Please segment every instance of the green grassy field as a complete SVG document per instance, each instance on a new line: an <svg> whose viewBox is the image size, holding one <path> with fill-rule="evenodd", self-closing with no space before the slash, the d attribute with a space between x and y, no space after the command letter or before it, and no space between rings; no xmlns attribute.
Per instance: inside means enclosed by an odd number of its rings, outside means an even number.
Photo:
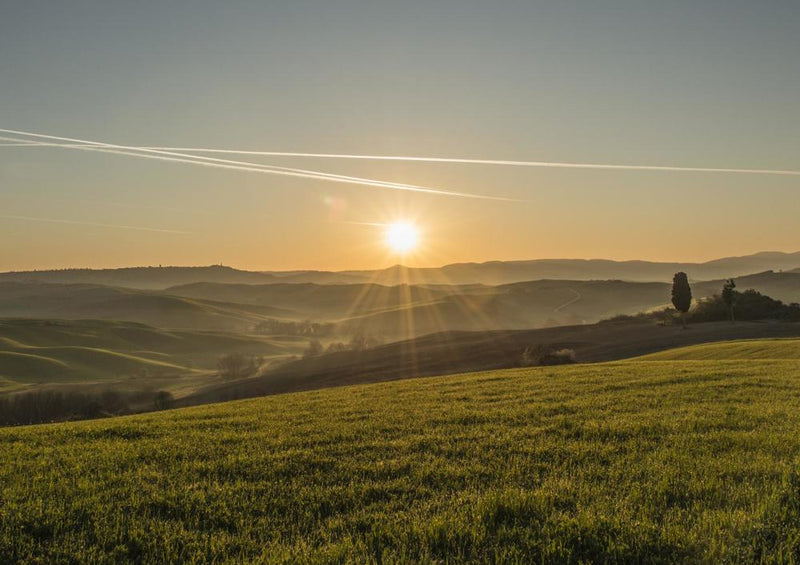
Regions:
<svg viewBox="0 0 800 565"><path fill-rule="evenodd" d="M688 360L718 360L755 359L800 359L800 339L773 339L771 340L740 340L736 341L712 343L672 349L640 357L639 360L665 361Z"/></svg>
<svg viewBox="0 0 800 565"><path fill-rule="evenodd" d="M0 563L189 563L193 562L342 563L604 563L746 562L797 563L800 555L800 362L795 359L725 359L708 361L634 361L568 367L520 369L331 389L108 420L0 430Z"/></svg>

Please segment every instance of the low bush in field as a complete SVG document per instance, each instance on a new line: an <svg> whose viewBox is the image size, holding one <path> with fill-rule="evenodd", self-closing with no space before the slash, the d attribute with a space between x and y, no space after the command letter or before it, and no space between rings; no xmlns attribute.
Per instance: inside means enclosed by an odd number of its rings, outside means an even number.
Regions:
<svg viewBox="0 0 800 565"><path fill-rule="evenodd" d="M574 350L567 348L561 348L545 345L533 345L525 348L521 354L520 362L521 366L549 366L576 363L576 358Z"/></svg>

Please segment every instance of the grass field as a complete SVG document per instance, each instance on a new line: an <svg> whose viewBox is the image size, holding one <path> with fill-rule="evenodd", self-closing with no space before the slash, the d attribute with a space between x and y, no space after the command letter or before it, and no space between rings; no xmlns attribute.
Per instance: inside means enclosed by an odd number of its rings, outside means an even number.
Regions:
<svg viewBox="0 0 800 565"><path fill-rule="evenodd" d="M705 344L673 349L640 357L640 360L671 361L680 360L712 360L761 359L800 359L800 339L775 339L771 340L743 340Z"/></svg>
<svg viewBox="0 0 800 565"><path fill-rule="evenodd" d="M800 556L800 360L725 359L706 361L620 362L580 366L507 370L323 390L108 420L0 430L0 562L43 563L133 562L418 563L603 563L748 562L797 563Z"/></svg>

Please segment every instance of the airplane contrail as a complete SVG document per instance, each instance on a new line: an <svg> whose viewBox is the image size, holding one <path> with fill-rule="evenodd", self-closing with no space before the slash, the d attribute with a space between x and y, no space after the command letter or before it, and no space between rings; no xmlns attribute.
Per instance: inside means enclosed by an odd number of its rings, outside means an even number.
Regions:
<svg viewBox="0 0 800 565"><path fill-rule="evenodd" d="M597 163L559 162L457 158L416 156L402 156L351 154L289 152L234 150L228 149L147 147L149 149L176 151L195 153L237 154L242 155L309 158L364 160L442 163L554 168L623 170L719 173L777 175L800 176L800 170L729 168L690 167L659 165L605 164Z"/></svg>
<svg viewBox="0 0 800 565"><path fill-rule="evenodd" d="M396 161L461 164L553 168L594 169L619 170L718 173L800 176L800 170L782 169L715 168L709 167L691 167L660 165L643 165L533 161L461 158L414 156L401 156L358 154L313 153L241 150L182 147L165 147L147 146L139 149L159 151L172 151L188 153L206 153L300 158L311 158L357 160ZM73 147L67 145L54 143L42 145ZM33 145L33 141L24 145Z"/></svg>
<svg viewBox="0 0 800 565"><path fill-rule="evenodd" d="M88 226L143 231L162 233L181 234L190 236L191 232L176 230L125 225L100 223L79 221L58 219L12 215L8 215L2 214L0 218L6 219L64 224Z"/></svg>
<svg viewBox="0 0 800 565"><path fill-rule="evenodd" d="M174 162L189 163L205 166L253 172L258 172L345 183L447 196L507 201L518 201L514 199L493 196L442 190L419 186L322 172L267 165L243 161L236 161L206 157L165 150L121 145L14 130L0 128L0 132L44 139L62 141L71 143L46 143L32 140L27 146L59 147L141 157ZM21 140L16 138L0 137L4 141L24 143L29 140Z"/></svg>

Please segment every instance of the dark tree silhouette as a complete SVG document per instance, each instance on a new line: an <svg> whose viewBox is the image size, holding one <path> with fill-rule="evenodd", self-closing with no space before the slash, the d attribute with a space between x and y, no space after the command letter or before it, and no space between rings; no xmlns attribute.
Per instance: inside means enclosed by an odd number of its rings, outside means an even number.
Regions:
<svg viewBox="0 0 800 565"><path fill-rule="evenodd" d="M153 406L155 410L165 410L171 408L173 404L174 400L173 396L169 391L159 390L155 395L153 401Z"/></svg>
<svg viewBox="0 0 800 565"><path fill-rule="evenodd" d="M723 301L728 308L729 312L730 318L731 323L734 323L735 319L734 312L734 303L735 291L736 285L733 279L728 279L724 284L721 296Z"/></svg>
<svg viewBox="0 0 800 565"><path fill-rule="evenodd" d="M240 353L233 353L224 355L218 359L218 370L221 376L229 378L236 378L246 376L250 372L255 369L252 360L248 361L247 357Z"/></svg>
<svg viewBox="0 0 800 565"><path fill-rule="evenodd" d="M686 324L685 315L690 309L692 298L691 290L686 273L682 272L678 272L673 276L672 297L672 303L676 310L681 313L682 328L686 329Z"/></svg>

